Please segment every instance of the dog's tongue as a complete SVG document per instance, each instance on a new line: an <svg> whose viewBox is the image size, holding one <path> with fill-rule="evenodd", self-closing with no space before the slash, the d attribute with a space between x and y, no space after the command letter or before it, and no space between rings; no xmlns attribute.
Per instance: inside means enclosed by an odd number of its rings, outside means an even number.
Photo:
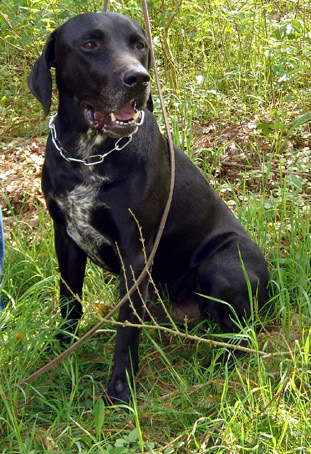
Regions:
<svg viewBox="0 0 311 454"><path fill-rule="evenodd" d="M113 114L116 116L117 120L126 121L131 120L135 114L135 112L130 103L118 111Z"/></svg>
<svg viewBox="0 0 311 454"><path fill-rule="evenodd" d="M125 122L132 120L136 120L138 117L138 111L132 107L134 103L128 103L128 104L119 110L119 111L108 113L97 111L91 107L92 108L85 108L85 113L87 120L91 125L93 127L97 129L102 128L107 124L113 123L117 120Z"/></svg>

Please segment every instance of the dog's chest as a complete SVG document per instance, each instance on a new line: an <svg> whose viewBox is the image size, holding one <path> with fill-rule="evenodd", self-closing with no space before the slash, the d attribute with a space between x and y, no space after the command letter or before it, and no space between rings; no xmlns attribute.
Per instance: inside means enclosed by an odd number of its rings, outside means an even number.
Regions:
<svg viewBox="0 0 311 454"><path fill-rule="evenodd" d="M104 256L104 250L112 246L111 239L101 231L99 232L95 227L93 223L93 214L100 209L103 218L102 222L104 226L104 214L105 210L110 208L101 200L99 200L99 189L100 185L96 182L89 182L87 183L82 183L76 186L70 191L60 198L57 201L65 217L67 233L75 242L88 256L93 261L97 264L104 267L109 267L105 261Z"/></svg>

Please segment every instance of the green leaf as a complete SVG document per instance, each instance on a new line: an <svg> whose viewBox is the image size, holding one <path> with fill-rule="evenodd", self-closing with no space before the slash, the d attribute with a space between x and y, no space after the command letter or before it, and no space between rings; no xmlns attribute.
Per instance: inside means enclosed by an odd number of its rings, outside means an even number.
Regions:
<svg viewBox="0 0 311 454"><path fill-rule="evenodd" d="M104 423L105 415L105 405L102 399L101 398L96 402L94 410L95 423L96 433L97 437L98 437L100 433Z"/></svg>
<svg viewBox="0 0 311 454"><path fill-rule="evenodd" d="M114 447L112 453L113 454L128 454L129 451L127 447Z"/></svg>
<svg viewBox="0 0 311 454"><path fill-rule="evenodd" d="M81 441L82 441L90 447L91 447L93 442L92 438L88 435L83 435L85 436L81 437Z"/></svg>
<svg viewBox="0 0 311 454"><path fill-rule="evenodd" d="M297 26L297 22L295 22L290 23L284 23L274 30L273 34L275 38L279 40L283 40L286 38L292 40L297 38L297 33L300 27Z"/></svg>
<svg viewBox="0 0 311 454"><path fill-rule="evenodd" d="M256 129L262 131L262 132L266 137L270 137L272 132L273 132L273 129L270 124L266 123L259 123L258 125L257 123Z"/></svg>
<svg viewBox="0 0 311 454"><path fill-rule="evenodd" d="M301 178L293 174L289 174L287 178L287 183L292 186L295 186L300 193L302 190L302 186L303 184Z"/></svg>
<svg viewBox="0 0 311 454"><path fill-rule="evenodd" d="M167 448L164 452L164 454L170 454L174 453L174 448L172 447Z"/></svg>
<svg viewBox="0 0 311 454"><path fill-rule="evenodd" d="M289 130L289 135L297 128L306 123L310 121L311 121L311 112L306 112L297 118L293 121L291 126Z"/></svg>
<svg viewBox="0 0 311 454"><path fill-rule="evenodd" d="M132 430L129 434L127 438L128 438L128 441L132 443L133 442L137 441L138 437L138 432L137 428L136 428Z"/></svg>

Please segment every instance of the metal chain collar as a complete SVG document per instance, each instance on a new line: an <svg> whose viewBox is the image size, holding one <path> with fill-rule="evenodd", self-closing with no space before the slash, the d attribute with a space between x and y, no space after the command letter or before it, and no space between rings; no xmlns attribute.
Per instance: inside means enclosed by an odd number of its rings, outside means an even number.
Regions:
<svg viewBox="0 0 311 454"><path fill-rule="evenodd" d="M121 137L117 140L113 149L106 153L102 155L98 154L90 156L84 159L72 158L67 156L67 151L62 147L59 139L58 139L55 125L54 121L57 115L57 113L50 118L49 123L49 128L51 132L52 141L55 147L59 152L62 157L68 162L75 162L80 163L86 166L96 165L103 163L105 158L114 151L120 151L124 149L132 140L132 136L137 132L139 126L143 124L145 113L144 111L140 111L140 117L137 123L137 127L135 131L131 134L129 136ZM125 143L120 145L120 142L123 140L127 141Z"/></svg>

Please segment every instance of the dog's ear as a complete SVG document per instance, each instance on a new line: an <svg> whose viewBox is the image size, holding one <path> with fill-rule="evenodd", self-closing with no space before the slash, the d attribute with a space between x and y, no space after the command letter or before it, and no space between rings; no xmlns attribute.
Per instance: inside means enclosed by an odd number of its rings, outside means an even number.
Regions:
<svg viewBox="0 0 311 454"><path fill-rule="evenodd" d="M50 110L52 93L52 79L50 69L51 67L55 66L55 48L56 34L57 30L55 30L48 38L42 53L35 63L29 75L28 80L28 86L33 95L39 100L43 107L45 116L47 116Z"/></svg>
<svg viewBox="0 0 311 454"><path fill-rule="evenodd" d="M152 65L153 60L152 59L152 54L150 49L149 48L147 64L147 68L148 72L150 72ZM150 90L150 94L147 103L147 107L149 111L153 112L153 104L152 93Z"/></svg>

